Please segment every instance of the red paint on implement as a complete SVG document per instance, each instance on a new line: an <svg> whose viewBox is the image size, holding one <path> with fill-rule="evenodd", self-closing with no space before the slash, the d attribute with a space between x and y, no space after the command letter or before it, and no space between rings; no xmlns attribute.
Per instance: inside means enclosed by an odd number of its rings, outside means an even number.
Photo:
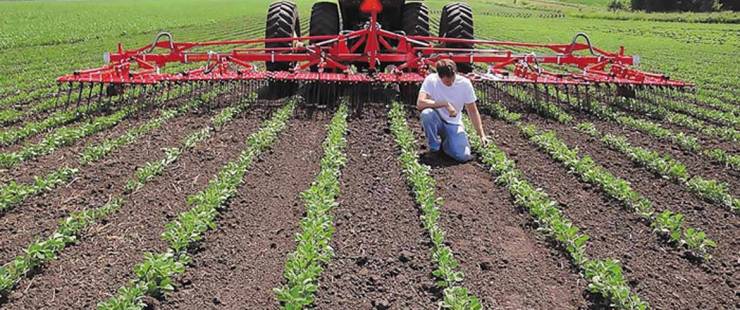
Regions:
<svg viewBox="0 0 740 310"><path fill-rule="evenodd" d="M360 10L365 13L371 14L375 13L376 14L382 12L383 8L382 4L381 4L380 0L364 0L360 7Z"/></svg>

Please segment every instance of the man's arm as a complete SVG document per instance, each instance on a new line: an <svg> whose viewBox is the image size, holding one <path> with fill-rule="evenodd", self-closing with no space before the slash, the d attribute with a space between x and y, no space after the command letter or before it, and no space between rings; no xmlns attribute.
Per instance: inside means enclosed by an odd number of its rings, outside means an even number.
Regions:
<svg viewBox="0 0 740 310"><path fill-rule="evenodd" d="M429 108L435 109L438 108L446 108L450 116L454 117L458 114L454 107L450 104L446 102L442 101L439 102L432 100L430 95L424 91L420 91L417 101L417 110L422 111Z"/></svg>
<svg viewBox="0 0 740 310"><path fill-rule="evenodd" d="M447 102L437 102L431 99L431 96L427 93L423 91L420 91L419 94L417 101L417 108L420 112L428 108L432 108L433 109L445 107L447 106Z"/></svg>
<svg viewBox="0 0 740 310"><path fill-rule="evenodd" d="M488 143L488 139L483 128L481 119L479 111L475 102L464 105L476 131L484 144Z"/></svg>

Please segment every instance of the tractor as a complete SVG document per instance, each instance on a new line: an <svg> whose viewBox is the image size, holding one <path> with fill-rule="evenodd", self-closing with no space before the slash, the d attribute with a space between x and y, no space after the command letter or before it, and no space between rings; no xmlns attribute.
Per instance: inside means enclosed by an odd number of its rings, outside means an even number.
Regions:
<svg viewBox="0 0 740 310"><path fill-rule="evenodd" d="M371 14L361 11L362 0L339 0L338 3L325 1L315 3L312 7L308 32L308 36L317 36L338 35L344 32L359 30L367 26L371 19ZM378 22L383 29L409 36L430 36L430 11L424 2L397 0L379 0L383 10L377 16ZM265 38L288 38L301 36L300 19L296 3L289 1L279 1L272 4L268 7L265 31ZM442 8L438 37L444 37L473 40L474 36L473 10L467 3L450 3ZM267 71L280 71L289 69L290 63L278 63L266 62ZM266 43L265 48L288 48L295 42L281 42L279 43ZM450 43L443 46L454 48L472 48L474 44L466 43ZM458 63L459 70L464 73L472 73L472 66L468 63ZM356 65L366 69L366 63L359 61ZM312 43L318 43L315 39Z"/></svg>

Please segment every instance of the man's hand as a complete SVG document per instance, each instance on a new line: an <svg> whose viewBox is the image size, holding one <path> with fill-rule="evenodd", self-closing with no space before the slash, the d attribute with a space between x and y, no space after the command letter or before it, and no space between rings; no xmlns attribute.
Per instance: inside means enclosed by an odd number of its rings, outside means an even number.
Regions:
<svg viewBox="0 0 740 310"><path fill-rule="evenodd" d="M456 118L457 113L456 109L454 107L451 103L447 103L447 105L446 107L449 115L454 118L455 116Z"/></svg>
<svg viewBox="0 0 740 310"><path fill-rule="evenodd" d="M480 139L481 139L481 143L483 146L487 146L490 142L490 141L486 135L482 135Z"/></svg>

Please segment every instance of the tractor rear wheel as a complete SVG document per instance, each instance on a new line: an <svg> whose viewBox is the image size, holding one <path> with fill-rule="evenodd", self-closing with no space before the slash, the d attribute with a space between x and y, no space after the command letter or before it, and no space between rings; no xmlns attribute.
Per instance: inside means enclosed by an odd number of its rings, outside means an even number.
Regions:
<svg viewBox="0 0 740 310"><path fill-rule="evenodd" d="M268 9L265 32L265 38L269 39L274 38L292 38L301 36L300 21L297 9L296 4L288 1L279 1L271 4ZM289 95L295 91L297 84L292 82L286 82L270 81L266 90L266 92L261 94L261 97L269 99L278 99ZM265 61L267 71L288 71L294 64L287 62L275 62ZM294 42L273 42L264 44L266 48L289 48L293 46Z"/></svg>
<svg viewBox="0 0 740 310"><path fill-rule="evenodd" d="M268 11L265 32L265 38L269 39L274 38L284 38L299 37L301 34L299 15L295 4L288 1L278 1L270 5ZM291 67L291 63L279 62L266 62L267 71L280 71L287 70ZM293 42L274 42L265 44L265 48L284 48L293 46Z"/></svg>
<svg viewBox="0 0 740 310"><path fill-rule="evenodd" d="M464 39L474 39L474 25L472 8L466 3L452 3L444 6L440 20L439 31L439 36L442 37ZM462 73L468 73L472 72L473 66L469 63L457 63L458 71ZM443 45L444 47L451 48L458 48L473 49L473 44L452 43Z"/></svg>
<svg viewBox="0 0 740 310"><path fill-rule="evenodd" d="M413 2L411 3L406 3L403 8L402 19L402 30L409 36L430 36L429 9L423 2Z"/></svg>
<svg viewBox="0 0 740 310"><path fill-rule="evenodd" d="M312 6L310 23L309 24L309 36L339 35L341 29L339 7L335 2L317 2ZM304 97L309 104L316 104L324 106L329 106L336 102L337 98L330 95L337 93L337 86L324 84L321 80L314 83L309 83L303 88ZM310 70L313 72L318 72L318 66L311 66ZM310 44L318 43L325 40L311 40Z"/></svg>
<svg viewBox="0 0 740 310"><path fill-rule="evenodd" d="M430 36L429 8L424 3L418 2L413 2L404 4L402 15L402 29L408 36ZM413 84L401 84L399 86L400 98L405 104L410 106L415 104L421 86Z"/></svg>
<svg viewBox="0 0 740 310"><path fill-rule="evenodd" d="M309 32L310 36L334 35L338 35L341 27L340 24L339 9L337 4L332 2L318 2L313 5L311 12L310 27ZM312 44L317 42L311 41Z"/></svg>

